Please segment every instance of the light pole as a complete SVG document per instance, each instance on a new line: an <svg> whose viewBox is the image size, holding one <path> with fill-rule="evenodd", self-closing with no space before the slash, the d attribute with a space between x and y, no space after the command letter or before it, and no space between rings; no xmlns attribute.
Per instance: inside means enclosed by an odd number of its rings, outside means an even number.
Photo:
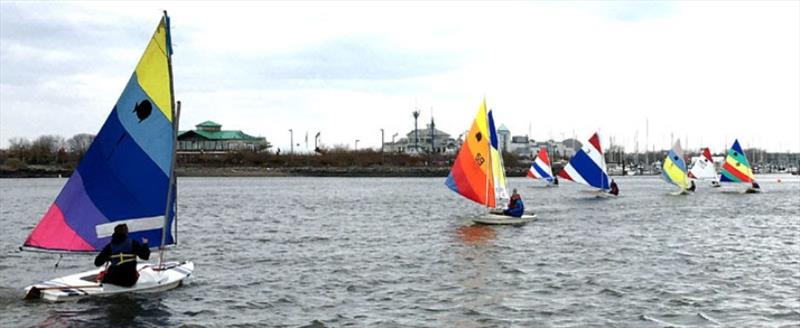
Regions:
<svg viewBox="0 0 800 328"><path fill-rule="evenodd" d="M293 149L294 145L293 140L293 130L291 129L287 130L290 132L290 154L293 154Z"/></svg>
<svg viewBox="0 0 800 328"><path fill-rule="evenodd" d="M357 145L358 147L358 142L361 140L357 139L356 138L355 143L354 150L356 151L358 150Z"/></svg>
<svg viewBox="0 0 800 328"><path fill-rule="evenodd" d="M381 153L385 152L384 151L384 129L382 128L380 129L381 133Z"/></svg>

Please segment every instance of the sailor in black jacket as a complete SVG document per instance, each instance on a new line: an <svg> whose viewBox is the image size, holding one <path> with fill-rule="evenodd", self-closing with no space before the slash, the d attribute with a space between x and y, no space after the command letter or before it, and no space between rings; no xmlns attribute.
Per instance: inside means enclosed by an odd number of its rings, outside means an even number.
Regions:
<svg viewBox="0 0 800 328"><path fill-rule="evenodd" d="M134 285L138 279L139 275L136 268L136 260L137 256L144 260L149 260L150 250L147 244L147 239L143 238L142 243L132 240L128 235L128 227L124 224L115 226L111 242L106 246L102 250L96 257L94 262L96 266L102 266L107 262L111 262L103 277L102 282L113 284L125 287L130 287Z"/></svg>

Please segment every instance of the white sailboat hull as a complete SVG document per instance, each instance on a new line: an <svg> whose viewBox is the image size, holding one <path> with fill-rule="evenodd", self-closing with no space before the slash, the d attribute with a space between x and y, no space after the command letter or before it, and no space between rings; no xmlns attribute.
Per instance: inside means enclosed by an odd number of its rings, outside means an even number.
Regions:
<svg viewBox="0 0 800 328"><path fill-rule="evenodd" d="M492 225L519 225L527 223L536 220L536 214L524 214L518 218L500 214L488 213L480 217L472 219L473 222L477 224Z"/></svg>
<svg viewBox="0 0 800 328"><path fill-rule="evenodd" d="M194 262L186 261L181 263L173 262L167 262L161 267L147 263L141 263L136 266L140 276L135 285L131 287L124 287L111 284L103 284L96 281L96 276L103 269L101 268L44 281L25 288L26 294L26 299L42 299L55 302L62 301L75 300L86 297L106 296L129 293L151 293L169 290L188 283L194 270Z"/></svg>
<svg viewBox="0 0 800 328"><path fill-rule="evenodd" d="M596 198L617 198L618 196L612 194L605 190L601 189L593 189L591 190L584 190L584 192L586 192L592 195Z"/></svg>
<svg viewBox="0 0 800 328"><path fill-rule="evenodd" d="M669 193L669 194L673 196L690 195L692 192L688 190L684 189L679 189L674 191Z"/></svg>

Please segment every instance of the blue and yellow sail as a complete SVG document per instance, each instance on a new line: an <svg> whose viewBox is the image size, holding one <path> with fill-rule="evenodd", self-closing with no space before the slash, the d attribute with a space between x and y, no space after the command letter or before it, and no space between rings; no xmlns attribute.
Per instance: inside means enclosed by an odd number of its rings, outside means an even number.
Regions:
<svg viewBox="0 0 800 328"><path fill-rule="evenodd" d="M499 142L492 110L489 110L487 114L490 134L490 148L493 180L496 198L509 200L510 197L507 186L506 177L502 156L499 147Z"/></svg>
<svg viewBox="0 0 800 328"><path fill-rule="evenodd" d="M175 214L175 192L173 182L175 143L175 113L171 71L171 57L172 51L169 18L165 12L117 102L86 153L51 206L26 240L22 248L69 252L97 252L109 243L115 224L127 223L131 238L139 240L147 238L151 247L175 244L173 225ZM166 235L162 244L162 232Z"/></svg>
<svg viewBox="0 0 800 328"><path fill-rule="evenodd" d="M685 190L689 188L688 168L684 159L684 153L680 145L680 140L677 140L665 158L662 167L662 177L665 181Z"/></svg>

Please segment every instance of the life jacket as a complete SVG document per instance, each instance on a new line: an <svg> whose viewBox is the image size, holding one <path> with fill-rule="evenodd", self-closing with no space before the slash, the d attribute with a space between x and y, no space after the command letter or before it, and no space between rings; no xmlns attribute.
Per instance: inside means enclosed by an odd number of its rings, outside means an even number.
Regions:
<svg viewBox="0 0 800 328"><path fill-rule="evenodd" d="M111 252L110 261L112 266L116 266L124 263L136 261L136 256L133 252L133 246L131 238L126 238L123 242L115 244L116 243L111 243Z"/></svg>
<svg viewBox="0 0 800 328"><path fill-rule="evenodd" d="M521 217L524 213L524 204L520 197L516 197L514 200L513 207L511 207L507 210L507 214L514 217Z"/></svg>
<svg viewBox="0 0 800 328"><path fill-rule="evenodd" d="M618 195L619 191L618 186L617 187L616 183L612 183L610 187L611 187L609 193L614 195Z"/></svg>

